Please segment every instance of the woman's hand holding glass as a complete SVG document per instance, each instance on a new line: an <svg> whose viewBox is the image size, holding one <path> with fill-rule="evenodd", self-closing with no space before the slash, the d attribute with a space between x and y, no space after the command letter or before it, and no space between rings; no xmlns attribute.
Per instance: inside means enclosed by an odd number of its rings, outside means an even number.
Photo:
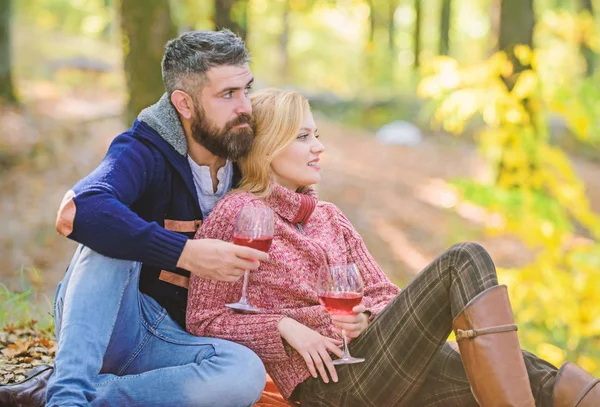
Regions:
<svg viewBox="0 0 600 407"><path fill-rule="evenodd" d="M351 364L364 362L365 358L359 358L351 356L347 345L348 341L348 336L346 330L343 325L346 324L354 330L357 336L362 332L365 321L361 320L362 316L357 316L354 310L360 306L363 296L363 292L364 288L361 276L357 266L352 264L340 264L323 266L317 273L316 285L316 289L319 301L324 308L329 312L333 321L333 316L347 316L347 319L342 318L338 318L338 326L340 326L343 346L342 351L342 357L332 362L334 365L343 364Z"/></svg>
<svg viewBox="0 0 600 407"><path fill-rule="evenodd" d="M303 357L311 375L316 378L320 375L325 383L329 383L328 371L334 383L338 381L338 376L329 353L330 352L342 358L342 350L340 349L341 341L336 339L326 337L300 323L293 319L285 317L278 324L279 331L283 339L299 353Z"/></svg>
<svg viewBox="0 0 600 407"><path fill-rule="evenodd" d="M347 338L352 339L359 337L362 332L369 326L369 316L366 312L366 308L362 303L352 308L353 314L331 314L331 319L334 326L334 331L341 336L343 330L345 331Z"/></svg>

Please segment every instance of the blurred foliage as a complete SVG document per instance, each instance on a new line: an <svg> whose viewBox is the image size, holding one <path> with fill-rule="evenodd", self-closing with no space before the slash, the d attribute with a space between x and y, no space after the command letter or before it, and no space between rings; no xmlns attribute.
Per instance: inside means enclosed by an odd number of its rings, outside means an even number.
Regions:
<svg viewBox="0 0 600 407"><path fill-rule="evenodd" d="M560 115L577 138L588 146L595 148L597 154L600 147L600 89L597 85L598 76L582 76L586 71L586 62L580 50L582 46L597 53L600 49L600 34L593 18L587 11L577 14L564 11L547 12L546 18L538 25L537 36L540 46L537 52L539 79L544 85L543 91L545 100L549 105L549 111Z"/></svg>
<svg viewBox="0 0 600 407"><path fill-rule="evenodd" d="M17 13L27 22L44 29L51 31L59 30L69 34L83 34L87 36L109 38L116 30L115 24L118 20L111 0L72 0L68 1L60 0L19 0L14 2Z"/></svg>
<svg viewBox="0 0 600 407"><path fill-rule="evenodd" d="M415 59L413 52L413 26L415 18L412 2L398 2L389 0L254 0L248 4L248 45L254 57L253 69L258 79L272 85L293 84L311 92L327 90L351 98L367 94L388 98L398 92L413 88L416 78L412 66ZM37 56L36 62L40 65L49 60L65 57L63 48L71 48L64 35L78 36L77 47L68 50L68 56L76 54L92 55L103 60L112 59L115 66L120 64L120 53L107 53L90 44L91 39L120 46L118 0L20 0L15 2L14 25L16 37L28 37L26 49ZM486 54L490 27L487 16L489 0L483 0L457 8L451 36L451 51L460 59L477 60ZM179 30L214 28L214 1L170 0L172 17ZM438 23L441 7L438 0L423 0L422 43L421 60L426 61L435 55L439 46L439 30ZM284 51L289 55L289 67L287 73L280 70ZM244 1L237 1L232 11L232 17L237 19ZM285 23L289 33L285 51L282 46ZM45 36L54 36L61 34L62 38L53 38L52 44L47 44ZM369 34L371 30L371 15L375 15L372 41ZM19 59L25 57L20 52L24 47L16 46ZM282 19L289 6L289 22Z"/></svg>
<svg viewBox="0 0 600 407"><path fill-rule="evenodd" d="M26 270L22 268L20 274L20 286L17 290L12 290L0 282L0 330L4 330L7 326L14 325L19 325L31 321L35 321L40 329L46 331L53 330L53 316L47 311L53 308L51 302L46 298L39 294L39 288L32 282L40 281L40 274L38 269L30 269Z"/></svg>
<svg viewBox="0 0 600 407"><path fill-rule="evenodd" d="M399 96L390 99L370 100L357 98L353 99L341 99L331 94L315 94L309 96L311 106L311 110L319 112L336 121L342 122L346 125L360 127L371 130L375 130L382 126L395 120L399 120L414 121L419 119L419 112L422 106L420 101L409 95L403 97Z"/></svg>
<svg viewBox="0 0 600 407"><path fill-rule="evenodd" d="M180 32L191 30L206 29L213 29L212 17L213 9L213 1L180 0L170 0L171 4L171 12L175 23L179 28Z"/></svg>
<svg viewBox="0 0 600 407"><path fill-rule="evenodd" d="M516 316L522 328L519 332L524 347L555 364L570 360L600 375L600 236L600 216L591 210L584 186L573 170L568 155L553 144L549 129L549 116L561 118L582 142L597 145L597 110L600 103L600 92L589 89L591 79L582 79L583 58L577 53L582 41L597 50L598 33L586 14L577 15L551 12L543 18L537 33L547 39L535 50L519 45L514 50L522 65L531 67L517 75L515 87L510 92L505 83L506 78L513 76L513 65L504 53L497 53L484 62L473 66L462 66L454 59L443 57L433 60L425 69L425 77L419 86L419 95L432 100L433 122L450 132L460 134L470 122L482 123L476 137L482 155L493 169L491 178L481 183L471 180L456 180L454 186L463 199L484 208L493 215L487 226L489 233L515 235L536 252L535 260L524 267L499 270L501 281L508 283ZM557 56L572 55L568 61Z"/></svg>

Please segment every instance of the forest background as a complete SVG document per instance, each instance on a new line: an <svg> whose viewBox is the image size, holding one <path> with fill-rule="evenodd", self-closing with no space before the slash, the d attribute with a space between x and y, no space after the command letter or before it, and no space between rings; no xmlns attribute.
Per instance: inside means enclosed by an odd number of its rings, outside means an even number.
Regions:
<svg viewBox="0 0 600 407"><path fill-rule="evenodd" d="M384 271L401 287L446 247L464 239L483 243L497 262L501 283L508 284L523 347L558 365L567 359L600 376L600 97L598 61L600 42L597 1L581 0L125 0L0 0L0 223L0 362L50 360L53 352L51 317L53 292L76 246L53 231L55 214L64 192L99 163L112 138L127 128L140 110L156 101L163 92L159 63L167 40L186 30L228 28L243 36L252 54L256 88L280 86L297 88L311 99L327 150L320 196L340 206L359 230ZM20 373L0 365L3 382L19 379Z"/></svg>

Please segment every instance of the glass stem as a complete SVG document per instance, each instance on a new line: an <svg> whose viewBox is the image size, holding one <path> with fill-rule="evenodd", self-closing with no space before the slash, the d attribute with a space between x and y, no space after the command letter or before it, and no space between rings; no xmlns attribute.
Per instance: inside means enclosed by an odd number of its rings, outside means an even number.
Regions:
<svg viewBox="0 0 600 407"><path fill-rule="evenodd" d="M242 292L242 296L239 301L239 303L246 305L248 305L247 297L246 296L248 284L249 276L249 270L245 270L244 274Z"/></svg>
<svg viewBox="0 0 600 407"><path fill-rule="evenodd" d="M347 339L346 332L343 328L342 331L342 338L343 344L342 355L342 359L351 357L350 356L350 355L347 344Z"/></svg>

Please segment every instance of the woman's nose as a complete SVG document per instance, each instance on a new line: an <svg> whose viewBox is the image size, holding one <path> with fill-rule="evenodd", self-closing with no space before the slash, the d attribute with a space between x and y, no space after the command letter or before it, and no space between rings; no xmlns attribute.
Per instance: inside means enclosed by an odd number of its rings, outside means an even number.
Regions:
<svg viewBox="0 0 600 407"><path fill-rule="evenodd" d="M312 152L316 154L320 154L324 152L325 150L325 148L323 144L319 139L315 139L315 141L312 147Z"/></svg>

